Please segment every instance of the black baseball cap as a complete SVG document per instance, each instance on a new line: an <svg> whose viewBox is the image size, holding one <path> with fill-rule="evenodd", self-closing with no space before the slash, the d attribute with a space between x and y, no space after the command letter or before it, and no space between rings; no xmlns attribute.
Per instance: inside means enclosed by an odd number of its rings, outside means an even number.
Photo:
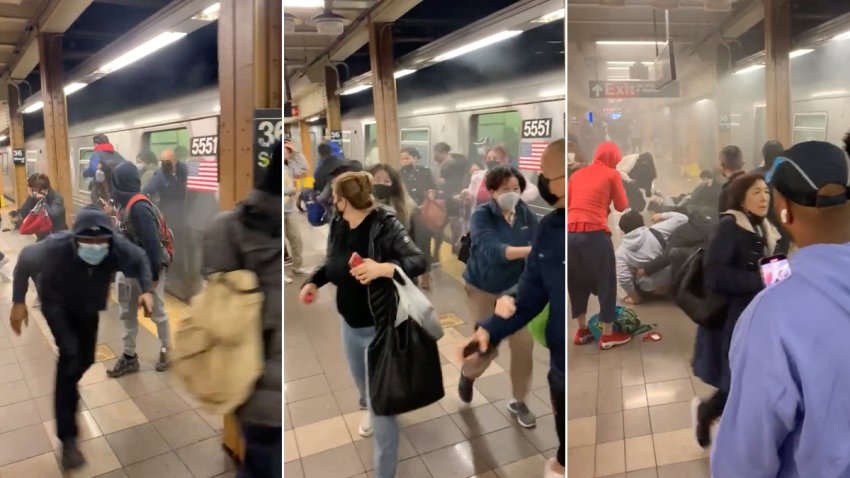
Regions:
<svg viewBox="0 0 850 478"><path fill-rule="evenodd" d="M795 145L778 156L766 177L767 182L791 202L807 207L826 207L844 204L850 199L850 161L843 150L832 144L820 141L809 141ZM844 186L844 193L834 196L821 196L817 194L821 188L832 184Z"/></svg>

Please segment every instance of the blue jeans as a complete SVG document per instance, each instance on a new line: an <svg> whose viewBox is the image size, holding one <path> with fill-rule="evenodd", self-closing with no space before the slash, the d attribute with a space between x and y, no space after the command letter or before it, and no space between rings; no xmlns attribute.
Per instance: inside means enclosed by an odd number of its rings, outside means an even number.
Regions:
<svg viewBox="0 0 850 478"><path fill-rule="evenodd" d="M282 438L281 427L270 427L258 425L241 424L242 432L245 444L245 456L242 468L238 473L237 478L277 478L282 476Z"/></svg>
<svg viewBox="0 0 850 478"><path fill-rule="evenodd" d="M376 478L395 478L398 459L399 439L400 428L396 416L376 416L372 411L368 392L367 355L367 349L376 334L374 327L358 328L352 328L342 319L342 337L343 345L350 371L361 397L365 397L369 406L374 434L374 463L376 470Z"/></svg>

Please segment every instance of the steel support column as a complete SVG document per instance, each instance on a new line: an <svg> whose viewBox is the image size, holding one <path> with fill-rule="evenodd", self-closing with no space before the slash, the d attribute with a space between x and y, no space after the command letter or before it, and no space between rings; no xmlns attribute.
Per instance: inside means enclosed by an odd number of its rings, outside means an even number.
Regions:
<svg viewBox="0 0 850 478"><path fill-rule="evenodd" d="M219 128L219 177L220 207L224 210L231 209L251 191L254 185L254 135L253 126L254 110L258 108L282 108L281 53L282 33L280 20L282 3L274 0L222 0L218 25L219 79L221 110Z"/></svg>
<svg viewBox="0 0 850 478"><path fill-rule="evenodd" d="M10 149L10 156L13 150L17 148L23 149L25 145L23 126L22 113L20 107L20 94L18 88L10 82L8 86L9 129ZM14 164L14 182L15 186L14 197L17 208L21 207L27 196L27 176L25 164Z"/></svg>
<svg viewBox="0 0 850 478"><path fill-rule="evenodd" d="M62 48L62 34L42 33L38 35L39 53L39 62L41 74L41 88L44 105L43 110L45 142L45 150L48 166L48 174L52 188L58 192L66 201L66 220L69 226L72 224L73 212L72 204L73 194L71 183L71 160L68 142L68 135L67 108L64 90L64 80Z"/></svg>
<svg viewBox="0 0 850 478"><path fill-rule="evenodd" d="M766 127L768 139L774 139L780 141L785 147L790 147L792 139L790 90L790 62L789 55L791 50L790 13L790 0L764 1L765 15L765 30L766 64L765 76L766 80Z"/></svg>
<svg viewBox="0 0 850 478"><path fill-rule="evenodd" d="M369 51L373 81L373 98L380 162L398 166L400 151L400 141L397 117L397 100L394 73L393 43L392 39L391 24L385 23L369 23Z"/></svg>
<svg viewBox="0 0 850 478"><path fill-rule="evenodd" d="M327 65L325 68L325 89L327 101L326 114L326 126L329 134L332 131L338 131L342 130L341 121L340 99L337 93L337 88L339 83L338 78L338 70L333 66Z"/></svg>

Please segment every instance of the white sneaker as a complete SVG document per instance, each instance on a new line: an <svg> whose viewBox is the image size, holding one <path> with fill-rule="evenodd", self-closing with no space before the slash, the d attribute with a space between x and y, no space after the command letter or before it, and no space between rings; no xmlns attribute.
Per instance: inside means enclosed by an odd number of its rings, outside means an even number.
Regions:
<svg viewBox="0 0 850 478"><path fill-rule="evenodd" d="M293 283L293 279L292 278L288 276L284 276L284 282L285 284L289 284Z"/></svg>
<svg viewBox="0 0 850 478"><path fill-rule="evenodd" d="M565 478L565 474L559 474L552 470L552 466L555 461L555 458L551 458L547 460L543 474L543 478Z"/></svg>
<svg viewBox="0 0 850 478"><path fill-rule="evenodd" d="M366 413L359 426L358 432L361 437L366 438L372 436L373 432L371 417L369 413Z"/></svg>
<svg viewBox="0 0 850 478"><path fill-rule="evenodd" d="M313 270L303 267L296 269L292 272L297 275L309 275L313 273Z"/></svg>

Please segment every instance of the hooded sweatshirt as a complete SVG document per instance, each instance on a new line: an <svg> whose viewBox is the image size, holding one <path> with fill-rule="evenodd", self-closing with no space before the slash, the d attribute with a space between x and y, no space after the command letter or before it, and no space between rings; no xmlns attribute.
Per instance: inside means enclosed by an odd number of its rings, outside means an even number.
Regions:
<svg viewBox="0 0 850 478"><path fill-rule="evenodd" d="M617 279L620 286L628 293L635 292L635 280L634 273L635 269L649 263L660 256L663 251L663 246L650 229L658 232L667 242L674 231L684 224L688 222L688 216L675 212L662 213L662 221L649 227L644 226L634 230L623 236L622 241L615 254L616 259ZM642 286L651 291L669 284L670 278L669 270L665 269L647 278Z"/></svg>
<svg viewBox="0 0 850 478"><path fill-rule="evenodd" d="M126 212L126 207L134 195L141 194L141 182L138 169L132 163L124 162L117 166L113 171L111 176L112 196L120 204L123 215L130 215L126 221L129 225L128 231L124 231L130 240L144 249L149 259L151 272L154 281L158 281L161 267L161 244L160 231L158 225L158 214L151 202L142 200L135 202L130 210Z"/></svg>
<svg viewBox="0 0 850 478"><path fill-rule="evenodd" d="M730 351L731 387L712 454L713 477L779 478L850 477L850 442L848 438L850 379L846 364L850 363L850 349L847 345L850 332L850 282L846 272L850 266L850 244L838 245L814 245L802 249L790 259L792 275L782 282L761 292L743 312L735 328Z"/></svg>
<svg viewBox="0 0 850 478"><path fill-rule="evenodd" d="M51 235L42 241L24 248L19 257L14 272L13 303L24 303L30 277L34 280L40 298L44 304L79 312L94 313L105 309L112 275L119 271L130 277L138 279L144 292L152 292L151 273L143 251L119 234L113 234L111 222L108 216L96 209L86 208L78 213L72 231L65 231ZM92 266L78 257L76 249L76 236L86 234L91 228L97 228L112 236L109 254L100 264Z"/></svg>
<svg viewBox="0 0 850 478"><path fill-rule="evenodd" d="M586 232L603 231L610 234L607 223L609 210L612 200L616 210L622 212L628 207L628 202L623 184L619 172L615 169L621 158L618 147L613 143L603 143L597 150L592 164L577 171L569 178L567 192L568 190L568 232Z"/></svg>

